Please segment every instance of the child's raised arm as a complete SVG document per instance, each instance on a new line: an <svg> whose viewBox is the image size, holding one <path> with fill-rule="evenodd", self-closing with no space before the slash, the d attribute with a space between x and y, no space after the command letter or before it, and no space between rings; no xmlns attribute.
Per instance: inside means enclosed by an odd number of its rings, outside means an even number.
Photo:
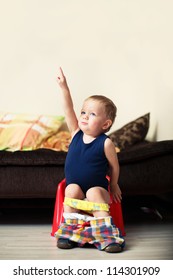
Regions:
<svg viewBox="0 0 173 280"><path fill-rule="evenodd" d="M60 87L62 94L62 103L65 116L66 122L70 132L72 135L72 137L77 130L78 128L78 121L73 107L73 103L68 85L65 77L63 72L61 68L59 68L59 72L57 77L57 81Z"/></svg>

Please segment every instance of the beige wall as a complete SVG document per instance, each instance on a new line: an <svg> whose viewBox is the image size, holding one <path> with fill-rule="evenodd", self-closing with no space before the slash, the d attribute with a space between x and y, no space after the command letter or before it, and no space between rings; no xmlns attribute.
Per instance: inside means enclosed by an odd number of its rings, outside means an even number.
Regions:
<svg viewBox="0 0 173 280"><path fill-rule="evenodd" d="M173 1L168 0L64 0L0 0L0 111L6 111L51 114L63 114L56 82L57 68L61 65L68 79L73 95L77 113L79 113L80 107L84 98L91 94L104 94L113 99L118 108L118 116L113 130L138 117L148 112L151 112L151 124L148 136L149 140L156 136L158 140L173 139L173 81L172 77L173 69L173 19L172 15Z"/></svg>

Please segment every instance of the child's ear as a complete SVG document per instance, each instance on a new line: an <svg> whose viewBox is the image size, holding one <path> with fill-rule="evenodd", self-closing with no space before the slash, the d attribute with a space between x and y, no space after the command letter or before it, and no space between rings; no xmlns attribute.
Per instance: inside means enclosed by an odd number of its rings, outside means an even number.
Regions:
<svg viewBox="0 0 173 280"><path fill-rule="evenodd" d="M107 119L103 125L103 129L106 130L112 125L112 121L109 119Z"/></svg>

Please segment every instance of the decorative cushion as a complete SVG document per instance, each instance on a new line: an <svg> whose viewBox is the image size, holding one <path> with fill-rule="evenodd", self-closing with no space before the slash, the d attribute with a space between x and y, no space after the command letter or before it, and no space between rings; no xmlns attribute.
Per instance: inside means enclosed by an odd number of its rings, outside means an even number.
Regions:
<svg viewBox="0 0 173 280"><path fill-rule="evenodd" d="M0 150L16 151L19 150L32 150L37 149L45 145L46 141L48 141L48 138L60 132L64 124L64 116L58 116L36 115L23 114L5 113L0 113Z"/></svg>
<svg viewBox="0 0 173 280"><path fill-rule="evenodd" d="M40 148L45 148L54 150L59 151L63 151L67 152L68 150L69 145L71 140L71 135L69 131L61 131L56 134L49 137L49 138L42 142L42 145L41 143Z"/></svg>
<svg viewBox="0 0 173 280"><path fill-rule="evenodd" d="M118 147L121 151L135 144L144 140L147 134L149 127L150 112L140 117L135 120L128 123L121 128L115 131L109 135L110 139L112 140L116 147Z"/></svg>

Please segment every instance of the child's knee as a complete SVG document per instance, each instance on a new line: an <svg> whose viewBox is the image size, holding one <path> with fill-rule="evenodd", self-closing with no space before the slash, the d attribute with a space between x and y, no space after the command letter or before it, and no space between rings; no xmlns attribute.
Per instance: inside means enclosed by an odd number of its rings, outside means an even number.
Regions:
<svg viewBox="0 0 173 280"><path fill-rule="evenodd" d="M98 203L105 203L109 204L110 202L110 196L107 190L101 187L95 187L91 188L87 191L86 196L89 202L90 201Z"/></svg>
<svg viewBox="0 0 173 280"><path fill-rule="evenodd" d="M84 199L84 195L79 185L75 184L71 184L67 186L65 190L65 197L79 199Z"/></svg>

